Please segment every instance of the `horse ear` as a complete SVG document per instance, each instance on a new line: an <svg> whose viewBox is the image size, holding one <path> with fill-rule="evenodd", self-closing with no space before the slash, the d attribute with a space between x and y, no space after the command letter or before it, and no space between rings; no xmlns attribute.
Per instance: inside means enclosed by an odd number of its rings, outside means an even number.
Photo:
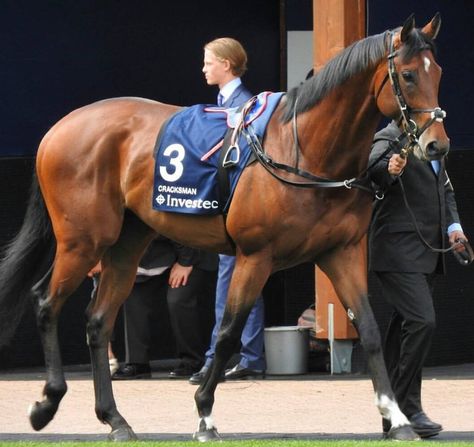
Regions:
<svg viewBox="0 0 474 447"><path fill-rule="evenodd" d="M415 22L414 13L412 13L406 20L402 28L400 35L401 42L406 42L408 38L410 33L413 29L415 26Z"/></svg>
<svg viewBox="0 0 474 447"><path fill-rule="evenodd" d="M437 12L433 18L428 24L423 27L422 32L434 40L437 36L439 32L441 24L441 17L439 12Z"/></svg>

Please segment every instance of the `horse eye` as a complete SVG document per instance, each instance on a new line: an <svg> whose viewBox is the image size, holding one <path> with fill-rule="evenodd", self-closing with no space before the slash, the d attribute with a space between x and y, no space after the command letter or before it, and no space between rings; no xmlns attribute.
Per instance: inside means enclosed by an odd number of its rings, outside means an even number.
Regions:
<svg viewBox="0 0 474 447"><path fill-rule="evenodd" d="M403 73L402 71L402 76L405 81L405 82L409 83L413 83L415 80L415 78L412 72L408 71L404 71Z"/></svg>

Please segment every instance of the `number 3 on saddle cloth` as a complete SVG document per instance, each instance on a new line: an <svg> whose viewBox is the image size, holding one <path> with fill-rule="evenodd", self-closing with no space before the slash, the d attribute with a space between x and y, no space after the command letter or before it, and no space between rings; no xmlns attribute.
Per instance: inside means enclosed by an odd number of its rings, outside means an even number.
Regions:
<svg viewBox="0 0 474 447"><path fill-rule="evenodd" d="M163 211L196 214L218 214L225 213L229 206L232 195L242 171L249 161L251 150L244 136L235 131L231 149L222 146L227 131L232 132L241 125L251 127L259 139L263 139L266 127L284 93L264 92L250 99L243 107L227 109L202 104L184 108L169 118L159 133L155 147L155 164L153 202L153 208L159 211ZM224 187L219 182L219 169L225 169L228 178L229 192L223 193Z"/></svg>

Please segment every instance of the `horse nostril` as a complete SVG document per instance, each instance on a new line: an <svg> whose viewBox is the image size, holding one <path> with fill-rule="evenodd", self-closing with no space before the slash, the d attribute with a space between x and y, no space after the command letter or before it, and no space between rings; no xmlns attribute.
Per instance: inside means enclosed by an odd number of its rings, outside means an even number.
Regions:
<svg viewBox="0 0 474 447"><path fill-rule="evenodd" d="M449 149L449 142L444 143L437 141L439 140L434 140L427 144L426 148L426 152L429 159L440 159L446 155L448 153Z"/></svg>

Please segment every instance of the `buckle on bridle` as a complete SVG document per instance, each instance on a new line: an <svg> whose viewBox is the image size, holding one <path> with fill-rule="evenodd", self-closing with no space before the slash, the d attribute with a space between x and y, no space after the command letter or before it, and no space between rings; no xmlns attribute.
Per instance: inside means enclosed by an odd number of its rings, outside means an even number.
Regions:
<svg viewBox="0 0 474 447"><path fill-rule="evenodd" d="M417 124L416 123L413 119L410 118L407 122L406 125L407 128L408 126L408 135L416 137L417 136L418 128Z"/></svg>
<svg viewBox="0 0 474 447"><path fill-rule="evenodd" d="M434 120L438 122L443 122L444 118L446 118L447 114L446 111L443 110L439 107L435 107L431 112L430 116L432 120Z"/></svg>
<svg viewBox="0 0 474 447"><path fill-rule="evenodd" d="M352 189L352 184L356 179L357 178L353 178L351 179L347 179L343 181L344 187L348 189Z"/></svg>

